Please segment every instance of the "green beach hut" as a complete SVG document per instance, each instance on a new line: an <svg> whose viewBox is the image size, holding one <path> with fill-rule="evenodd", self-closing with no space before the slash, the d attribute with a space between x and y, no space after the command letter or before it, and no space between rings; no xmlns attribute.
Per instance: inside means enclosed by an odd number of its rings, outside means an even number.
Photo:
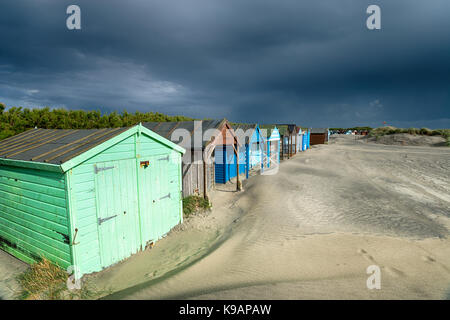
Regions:
<svg viewBox="0 0 450 320"><path fill-rule="evenodd" d="M72 130L33 129L7 139L0 141L0 247L23 261L31 263L43 257L64 268L71 266L76 272L77 277L100 270L123 260L161 238L173 227L182 222L181 173L181 161L184 149L141 125L129 128Z"/></svg>

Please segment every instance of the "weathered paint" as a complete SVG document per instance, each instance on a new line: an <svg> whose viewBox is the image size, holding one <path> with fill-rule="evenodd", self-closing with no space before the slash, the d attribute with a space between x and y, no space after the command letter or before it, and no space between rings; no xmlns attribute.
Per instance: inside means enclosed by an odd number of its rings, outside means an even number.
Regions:
<svg viewBox="0 0 450 320"><path fill-rule="evenodd" d="M214 185L214 163L203 163L203 152L200 150L188 150L183 157L182 169L183 198L192 195L201 195L204 191L204 182L206 179L207 188L208 192ZM204 177L204 165L206 168L206 177Z"/></svg>

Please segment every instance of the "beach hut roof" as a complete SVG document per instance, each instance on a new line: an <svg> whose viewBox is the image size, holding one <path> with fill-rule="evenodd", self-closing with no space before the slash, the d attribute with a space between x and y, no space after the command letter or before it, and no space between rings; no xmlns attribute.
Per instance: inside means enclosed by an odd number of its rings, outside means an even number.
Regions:
<svg viewBox="0 0 450 320"><path fill-rule="evenodd" d="M260 125L260 129L263 129L266 133L266 137L267 139L271 137L273 132L276 128L278 129L276 125L272 125L268 124L270 125L264 124L266 125Z"/></svg>
<svg viewBox="0 0 450 320"><path fill-rule="evenodd" d="M71 159L80 154L116 136L130 128L115 128L113 129L61 130L62 129L32 129L9 138L5 139L0 142L0 158L18 160L38 162L43 162L53 164L60 164Z"/></svg>
<svg viewBox="0 0 450 320"><path fill-rule="evenodd" d="M210 129L215 129L220 130L224 125L229 122L225 119L220 120L206 120L190 121L168 122L146 122L142 125L167 139L168 139L177 144L181 143L184 148L189 148L193 149L194 139L191 139L191 145L187 145L185 142L184 144L181 137L177 140L172 137L172 133L177 129L184 129L188 131L192 137L194 131L201 128L202 132L202 137L204 132ZM205 148L211 141L202 141L202 147Z"/></svg>
<svg viewBox="0 0 450 320"><path fill-rule="evenodd" d="M251 123L233 123L230 125L232 125L235 132L240 129L244 132L246 132L249 130L255 130L258 128L262 129L260 128L262 127L257 125L259 124ZM259 130L257 131L262 140L269 138L265 136L261 133L261 130ZM245 143L249 143L250 137L246 135L245 140L246 140ZM251 132L251 135L255 134L253 133L255 132Z"/></svg>
<svg viewBox="0 0 450 320"><path fill-rule="evenodd" d="M238 129L240 129L246 131L251 129L255 129L257 128L257 124L241 123L231 123L232 126L235 131Z"/></svg>
<svg viewBox="0 0 450 320"><path fill-rule="evenodd" d="M287 135L291 134L296 132L296 125L294 124L279 124L277 125L276 125L280 134L280 136Z"/></svg>
<svg viewBox="0 0 450 320"><path fill-rule="evenodd" d="M65 171L78 164L84 157L81 156L90 152L94 154L99 152L103 149L108 147L110 143L117 143L116 138L121 139L133 134L138 131L142 131L149 136L161 141L170 147L184 154L185 150L168 140L162 138L153 132L139 125L132 127L111 128L99 129L32 129L6 139L0 141L0 162L5 164L13 162L22 163L22 165L41 164L42 169L52 169L48 167L53 165L55 170Z"/></svg>

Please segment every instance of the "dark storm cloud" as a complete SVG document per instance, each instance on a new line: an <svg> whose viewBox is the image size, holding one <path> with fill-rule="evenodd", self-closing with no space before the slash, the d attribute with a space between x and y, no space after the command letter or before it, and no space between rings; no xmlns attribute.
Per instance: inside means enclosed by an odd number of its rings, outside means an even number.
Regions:
<svg viewBox="0 0 450 320"><path fill-rule="evenodd" d="M445 0L420 1L330 0L320 1L276 0L234 0L88 1L6 1L0 5L0 100L8 105L65 107L70 108L100 108L105 111L122 110L158 111L195 117L228 118L234 121L274 122L296 122L301 125L320 126L380 125L383 120L399 126L450 127L450 3ZM366 10L369 4L379 4L382 10L382 31L370 31L365 28ZM65 27L66 9L69 4L79 4L82 12L82 31L70 31Z"/></svg>

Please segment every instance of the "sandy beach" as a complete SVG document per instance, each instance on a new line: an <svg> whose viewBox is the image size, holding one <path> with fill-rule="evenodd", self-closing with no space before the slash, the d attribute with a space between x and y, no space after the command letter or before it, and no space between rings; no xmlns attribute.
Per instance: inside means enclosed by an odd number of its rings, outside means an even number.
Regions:
<svg viewBox="0 0 450 320"><path fill-rule="evenodd" d="M450 149L443 147L402 147L368 143L350 136L338 136L331 139L330 144L317 146L282 163L278 174L270 176L256 175L244 183L244 192L234 193L235 184L219 186L212 196L213 211L192 217L156 244L154 248L141 253L107 270L88 277L89 282L110 292L107 299L450 299L450 242L448 238L450 225ZM366 268L375 264L381 268L381 289L368 290Z"/></svg>

